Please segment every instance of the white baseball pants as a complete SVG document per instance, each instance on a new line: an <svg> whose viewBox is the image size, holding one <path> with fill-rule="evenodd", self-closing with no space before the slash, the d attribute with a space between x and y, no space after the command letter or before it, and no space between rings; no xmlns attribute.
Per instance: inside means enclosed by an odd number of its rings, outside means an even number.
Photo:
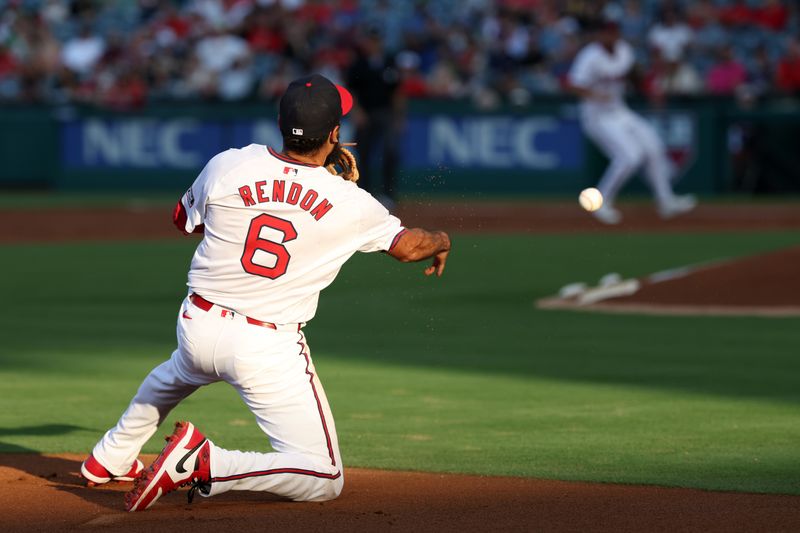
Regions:
<svg viewBox="0 0 800 533"><path fill-rule="evenodd" d="M667 156L665 146L655 130L645 119L626 107L606 111L582 114L581 123L586 134L610 160L609 164L597 186L602 194L606 205L613 206L616 197L623 186L638 169L644 164L645 175L652 189L657 202L663 204L669 202L674 196L670 182L672 166Z"/></svg>
<svg viewBox="0 0 800 533"><path fill-rule="evenodd" d="M215 445L211 447L211 495L233 490L265 491L299 501L322 501L336 498L343 488L343 470L333 418L324 391L315 371L304 335L297 325L281 327L277 330L247 323L244 316L232 314L215 305L208 312L196 307L187 298L182 304L177 325L178 345L170 359L151 371L115 427L107 432L93 450L94 457L113 474L118 475L128 470L144 445L175 406L199 387L218 381L225 381L234 387L255 416L258 425L270 440L274 453L262 453L227 450Z"/></svg>

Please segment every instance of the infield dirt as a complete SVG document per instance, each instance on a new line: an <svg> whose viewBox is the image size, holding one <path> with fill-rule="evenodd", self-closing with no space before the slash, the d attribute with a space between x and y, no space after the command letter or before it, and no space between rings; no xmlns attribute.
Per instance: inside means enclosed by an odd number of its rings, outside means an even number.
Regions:
<svg viewBox="0 0 800 533"><path fill-rule="evenodd" d="M732 260L721 260L710 264L684 267L640 279L640 288L631 295L612 297L587 305L581 305L577 296L544 298L536 304L542 308L647 314L787 317L800 316L800 278L796 275L800 269L800 246Z"/></svg>
<svg viewBox="0 0 800 533"><path fill-rule="evenodd" d="M0 454L0 529L7 531L169 531L173 533L207 531L457 531L461 533L484 531L664 531L787 532L800 530L800 497L792 496L710 492L686 489L537 480L529 478L487 477L349 469L346 473L345 490L338 500L321 503L296 503L278 500L262 493L227 493L211 499L199 498L187 505L185 489L161 498L149 511L134 513L123 512L123 494L131 485L113 483L103 487L85 488L78 475L82 457L75 455Z"/></svg>
<svg viewBox="0 0 800 533"><path fill-rule="evenodd" d="M628 232L745 231L795 229L800 228L800 209L797 204L703 205L688 215L667 221L659 219L652 206L645 204L624 205L622 209L626 219L618 226L606 226L596 221L573 203L506 202L409 202L401 204L396 214L409 225L441 229L457 232L520 232L533 233L556 232ZM9 209L0 211L0 242L58 242L84 240L113 240L167 238L180 238L171 221L171 207L162 205L103 208L87 208Z"/></svg>
<svg viewBox="0 0 800 533"><path fill-rule="evenodd" d="M797 274L800 270L800 246L787 249L719 263L695 269L685 275L656 282L646 281L635 295L608 300L607 304L623 308L628 305L649 304L667 309L694 308L699 311L705 310L710 314L768 314L788 316L800 314L800 279Z"/></svg>

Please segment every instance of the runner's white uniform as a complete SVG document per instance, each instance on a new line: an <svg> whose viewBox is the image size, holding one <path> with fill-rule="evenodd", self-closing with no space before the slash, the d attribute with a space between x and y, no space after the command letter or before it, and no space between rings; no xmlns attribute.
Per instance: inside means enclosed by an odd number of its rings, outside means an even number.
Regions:
<svg viewBox="0 0 800 533"><path fill-rule="evenodd" d="M337 497L343 487L342 466L332 414L309 353L301 326L315 315L319 292L331 283L344 263L356 252L388 251L404 231L400 221L364 190L322 168L295 161L259 144L220 153L210 161L176 208L176 219L187 234L204 224L204 237L193 256L189 277L189 290L214 306L209 308L188 297L180 308L177 327L178 345L171 358L150 373L115 428L107 432L92 452L97 460L115 475L130 468L143 446L174 406L202 385L224 380L234 386L268 437L275 453L239 452L211 445L211 495L231 490L266 491L297 500L325 500ZM275 328L258 325L258 321L273 323Z"/></svg>
<svg viewBox="0 0 800 533"><path fill-rule="evenodd" d="M578 53L568 74L568 80L573 86L590 90L594 96L582 100L580 107L580 119L584 132L611 160L597 187L604 197L604 206L611 208L620 189L642 164L662 213L669 216L673 207L678 208L678 200L671 189L670 178L672 167L667 157L665 147L655 130L648 122L628 108L624 101L625 79L635 63L634 51L627 42L618 39L612 54L599 43L594 42L587 45Z"/></svg>

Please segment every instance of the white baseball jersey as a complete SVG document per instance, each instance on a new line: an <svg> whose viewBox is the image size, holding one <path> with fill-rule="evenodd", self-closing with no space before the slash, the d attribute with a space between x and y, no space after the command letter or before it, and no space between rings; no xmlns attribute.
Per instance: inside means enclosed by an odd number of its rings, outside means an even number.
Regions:
<svg viewBox="0 0 800 533"><path fill-rule="evenodd" d="M615 110L624 107L625 77L633 66L635 61L634 51L628 43L622 40L618 40L612 53L598 43L594 42L585 46L577 55L568 74L568 79L571 84L580 88L589 89L599 97L593 98L584 98L581 105L581 110L584 116Z"/></svg>
<svg viewBox="0 0 800 533"><path fill-rule="evenodd" d="M369 252L390 250L404 231L399 219L391 215L376 199L353 183L332 175L323 167L310 165L294 160L263 145L252 144L241 149L230 149L212 158L179 203L185 211L185 220L180 216L176 220L188 234L203 224L204 236L193 257L188 278L189 289L218 305L259 320L282 324L307 322L315 315L320 291L332 282L342 266L356 251Z"/></svg>

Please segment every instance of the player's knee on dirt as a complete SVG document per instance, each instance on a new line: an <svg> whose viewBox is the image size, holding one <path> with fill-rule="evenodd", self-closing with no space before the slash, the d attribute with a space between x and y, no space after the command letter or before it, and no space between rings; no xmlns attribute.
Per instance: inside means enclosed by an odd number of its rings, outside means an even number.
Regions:
<svg viewBox="0 0 800 533"><path fill-rule="evenodd" d="M329 501L337 498L342 493L344 481L343 476L339 476L337 479L331 480L320 480L320 484L310 491L305 497L295 498L295 501L312 501L316 502Z"/></svg>
<svg viewBox="0 0 800 533"><path fill-rule="evenodd" d="M343 489L344 479L342 475L337 479L328 484L328 489L326 495L328 500L332 500L338 498L341 493Z"/></svg>

